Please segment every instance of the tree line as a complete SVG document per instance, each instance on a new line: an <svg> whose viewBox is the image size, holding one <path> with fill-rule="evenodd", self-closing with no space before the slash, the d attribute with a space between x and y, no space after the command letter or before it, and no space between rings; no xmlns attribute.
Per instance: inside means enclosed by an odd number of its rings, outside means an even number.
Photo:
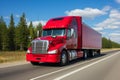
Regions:
<svg viewBox="0 0 120 80"><path fill-rule="evenodd" d="M15 24L13 14L11 14L10 18L10 22L8 26L6 24L2 16L0 18L0 51L4 51L8 50L12 51L19 50L26 50L30 44L31 40L32 40L37 37L36 34L37 36L37 31L38 29L41 35L42 29L42 25L40 22L37 26L33 26L32 22L31 20L30 25L27 25L25 14L23 12L22 16L21 16L19 21L17 25L15 27Z"/></svg>
<svg viewBox="0 0 120 80"><path fill-rule="evenodd" d="M41 32L40 33L39 37L40 35L41 37L42 29L42 25L40 22L37 26L33 26L32 22L31 20L30 25L27 25L25 14L23 13L17 25L15 27L15 24L13 14L11 14L10 18L10 22L8 26L6 24L2 16L0 18L0 51L4 51L7 50L11 51L20 50L28 50L26 49L30 46L30 42L37 37L37 31ZM120 44L117 43L110 40L111 39L106 39L104 36L102 39L102 47L105 48L120 48Z"/></svg>
<svg viewBox="0 0 120 80"><path fill-rule="evenodd" d="M120 44L113 41L104 37L102 39L102 48L120 48Z"/></svg>

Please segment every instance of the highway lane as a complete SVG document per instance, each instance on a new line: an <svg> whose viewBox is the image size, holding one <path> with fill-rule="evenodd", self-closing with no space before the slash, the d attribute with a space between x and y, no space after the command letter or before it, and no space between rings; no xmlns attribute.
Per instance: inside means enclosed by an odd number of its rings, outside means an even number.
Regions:
<svg viewBox="0 0 120 80"><path fill-rule="evenodd" d="M68 74L64 74L54 79L55 80L120 80L120 52L116 53L113 55L106 57L102 59L86 65L83 67L79 67L74 70L69 72Z"/></svg>
<svg viewBox="0 0 120 80"><path fill-rule="evenodd" d="M111 79L114 78L118 78L120 80L119 75L118 77L120 70L119 72L120 64L120 58L119 60L120 54L118 54L118 51L113 51L111 52L101 53L103 54L99 57L96 57L91 59L85 60L85 61L81 59L80 60L72 61L68 66L60 67L55 64L41 64L37 66L33 66L30 64L19 65L17 66L2 68L0 70L0 80L55 80L61 80L59 79L66 80L118 80L116 79ZM98 61L115 54L117 55L113 56L112 57L98 63L90 66L85 69L81 70L78 69L84 68L84 67L96 62L97 61ZM116 75L113 75L114 74Z"/></svg>

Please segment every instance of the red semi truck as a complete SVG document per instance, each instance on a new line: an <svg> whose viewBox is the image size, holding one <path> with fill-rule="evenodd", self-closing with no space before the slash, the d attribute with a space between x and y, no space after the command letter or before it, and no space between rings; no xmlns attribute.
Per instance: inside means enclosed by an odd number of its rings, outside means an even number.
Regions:
<svg viewBox="0 0 120 80"><path fill-rule="evenodd" d="M61 66L65 65L70 61L74 59L81 58L81 57L85 59L88 57L92 57L97 54L98 55L100 54L101 44L101 34L100 34L82 22L82 17L78 16L64 16L66 17L61 17L50 19L43 28L42 37L39 37L32 41L31 43L31 47L29 47L26 56L26 60L31 62L31 64L36 65L40 63L40 62L49 63L60 63Z"/></svg>

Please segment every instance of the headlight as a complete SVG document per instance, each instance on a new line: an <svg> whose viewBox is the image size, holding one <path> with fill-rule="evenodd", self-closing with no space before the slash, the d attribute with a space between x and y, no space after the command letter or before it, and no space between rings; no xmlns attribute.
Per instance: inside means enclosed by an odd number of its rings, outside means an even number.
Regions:
<svg viewBox="0 0 120 80"><path fill-rule="evenodd" d="M30 50L27 50L27 53L30 53Z"/></svg>
<svg viewBox="0 0 120 80"><path fill-rule="evenodd" d="M54 54L58 52L58 50L51 50L53 51L48 51L49 54Z"/></svg>

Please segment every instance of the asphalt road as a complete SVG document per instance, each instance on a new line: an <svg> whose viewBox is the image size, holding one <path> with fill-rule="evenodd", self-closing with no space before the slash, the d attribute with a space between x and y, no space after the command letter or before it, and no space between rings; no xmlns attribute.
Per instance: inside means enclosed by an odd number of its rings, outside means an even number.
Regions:
<svg viewBox="0 0 120 80"><path fill-rule="evenodd" d="M87 59L87 60L78 59L71 62L70 63L69 65L62 67L57 66L59 65L53 64L41 64L37 66L33 66L30 64L24 64L10 67L0 68L0 80L120 80L120 51L110 51L112 52L106 52L101 54L103 55L96 57Z"/></svg>

